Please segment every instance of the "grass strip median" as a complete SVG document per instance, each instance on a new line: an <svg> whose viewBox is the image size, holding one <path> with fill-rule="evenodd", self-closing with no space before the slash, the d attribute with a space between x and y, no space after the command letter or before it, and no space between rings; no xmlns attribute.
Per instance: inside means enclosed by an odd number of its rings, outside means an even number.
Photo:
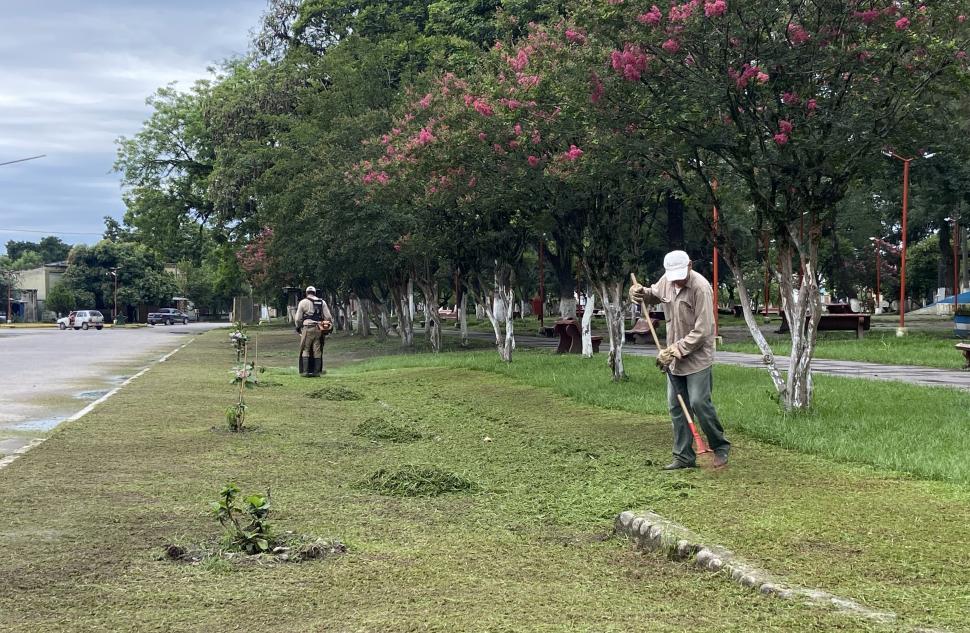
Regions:
<svg viewBox="0 0 970 633"><path fill-rule="evenodd" d="M669 422L656 402L646 414L579 402L552 387L529 384L531 354L519 354L509 376L456 365L487 361L494 352L377 358L360 367L357 359L381 351L381 344L334 336L328 343L330 375L316 381L295 376L291 332L260 334L260 361L266 386L247 393L249 433L224 431L223 411L234 395L227 370L234 357L223 332L214 331L157 367L88 416L55 432L49 440L1 473L6 512L0 535L0 577L8 579L0 603L4 631L146 630L193 631L257 627L269 631L340 630L356 631L457 630L628 631L632 623L648 623L651 630L880 631L879 625L758 595L659 556L634 554L623 540L609 538L613 517L622 510L648 508L676 519L794 582L823 588L901 615L904 623L960 628L970 589L954 554L968 551L957 530L967 522L968 492L965 484L927 481L793 453L735 434L736 460L726 472L659 473L657 466L669 456ZM297 564L180 564L157 559L166 542L202 542L220 531L207 508L228 480L248 491L272 491L272 522L277 528L341 540L350 547L346 556ZM374 416L421 435L405 443L353 432ZM391 496L365 485L380 471L406 480ZM310 398L327 384L363 395L361 399ZM567 373L582 372L582 360L544 357ZM630 367L645 380L660 380L643 365ZM421 486L407 484L410 471L420 474Z"/></svg>

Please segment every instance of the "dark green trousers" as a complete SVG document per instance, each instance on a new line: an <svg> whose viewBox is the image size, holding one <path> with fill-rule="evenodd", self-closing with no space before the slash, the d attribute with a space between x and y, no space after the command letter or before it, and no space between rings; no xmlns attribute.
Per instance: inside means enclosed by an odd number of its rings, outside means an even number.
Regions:
<svg viewBox="0 0 970 633"><path fill-rule="evenodd" d="M724 432L711 398L712 384L712 367L685 376L676 376L668 373L668 405L671 413L673 433L673 457L679 462L691 465L695 464L696 456L693 446L693 437L686 418L677 398L678 393L682 396L689 409L696 426L706 437L711 450L716 454L727 457L731 445L725 437Z"/></svg>

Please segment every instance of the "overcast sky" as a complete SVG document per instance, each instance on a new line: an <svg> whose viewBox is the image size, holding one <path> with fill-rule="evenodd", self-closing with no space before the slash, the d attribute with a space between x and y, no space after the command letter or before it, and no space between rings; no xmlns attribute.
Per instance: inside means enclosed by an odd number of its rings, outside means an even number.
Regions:
<svg viewBox="0 0 970 633"><path fill-rule="evenodd" d="M135 134L150 112L144 100L159 87L175 80L182 89L207 76L208 65L246 52L250 34L265 6L265 0L0 0L0 163L45 153L46 158L0 167L0 250L9 239L37 241L46 234L57 234L68 243L94 243L100 239L105 214L121 219L124 209L120 196L119 176L111 171L115 156L115 139Z"/></svg>

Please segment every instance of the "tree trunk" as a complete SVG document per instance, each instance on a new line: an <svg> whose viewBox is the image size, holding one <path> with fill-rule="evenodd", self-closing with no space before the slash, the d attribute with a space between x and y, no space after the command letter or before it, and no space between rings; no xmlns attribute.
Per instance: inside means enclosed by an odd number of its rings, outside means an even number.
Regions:
<svg viewBox="0 0 970 633"><path fill-rule="evenodd" d="M626 378L623 364L622 351L625 331L623 281L599 281L596 285L602 298L606 315L610 348L607 360L612 373L613 382L618 382Z"/></svg>
<svg viewBox="0 0 970 633"><path fill-rule="evenodd" d="M426 335L432 349L433 354L441 351L441 328L440 317L437 311L437 307L439 302L437 284L432 280L419 280L415 281L421 290L425 300L425 311Z"/></svg>
<svg viewBox="0 0 970 633"><path fill-rule="evenodd" d="M572 258L569 253L563 252L566 248L557 241L558 254L550 252L548 258L558 280L559 292L559 310L560 318L576 318L576 307L574 270L572 264Z"/></svg>
<svg viewBox="0 0 970 633"><path fill-rule="evenodd" d="M782 248L783 255L780 268L777 273L782 299L782 303L791 333L791 346L788 376L788 388L782 399L785 411L807 410L811 405L813 386L811 367L817 335L817 328L822 309L818 286L817 263L817 245L810 242L798 248L794 235L790 235L791 242ZM805 272L801 279L801 284L796 287L791 255L793 250L797 252L799 261ZM807 246L808 252L803 251Z"/></svg>
<svg viewBox="0 0 970 633"><path fill-rule="evenodd" d="M591 292L588 298L586 307L582 321L582 355L587 358L591 358L593 354L592 338L591 331L591 321L593 312L595 308L595 293Z"/></svg>
<svg viewBox="0 0 970 633"><path fill-rule="evenodd" d="M409 293L410 281L396 286L392 285L392 294L396 303L398 315L398 331L401 338L402 346L409 347L413 347L414 340L413 336L413 314L412 310L413 302Z"/></svg>
<svg viewBox="0 0 970 633"><path fill-rule="evenodd" d="M461 298L458 307L458 319L460 331L460 343L462 347L468 347L468 332L467 309L467 299L468 293L465 291L461 293Z"/></svg>
<svg viewBox="0 0 970 633"><path fill-rule="evenodd" d="M762 355L762 359L777 391L783 399L787 391L787 386L778 369L773 352L758 325L756 313L752 308L752 302L743 277L742 272L735 254L732 249L726 248L720 252L731 271L735 281L743 316L752 338L758 347Z"/></svg>
<svg viewBox="0 0 970 633"><path fill-rule="evenodd" d="M495 337L495 343L501 359L506 362L510 362L515 345L514 338L514 325L512 317L512 303L514 299L514 294L510 284L504 279L500 280L500 276L496 273L494 283L494 290L490 292L481 287L480 281L477 290L473 290L474 298L477 304L484 307L487 316L492 326ZM501 330L500 322L504 324L505 330L504 336Z"/></svg>
<svg viewBox="0 0 970 633"><path fill-rule="evenodd" d="M684 204L682 200L673 195L671 190L667 190L665 194L665 201L667 220L667 234L668 248L683 250L685 245L684 236Z"/></svg>

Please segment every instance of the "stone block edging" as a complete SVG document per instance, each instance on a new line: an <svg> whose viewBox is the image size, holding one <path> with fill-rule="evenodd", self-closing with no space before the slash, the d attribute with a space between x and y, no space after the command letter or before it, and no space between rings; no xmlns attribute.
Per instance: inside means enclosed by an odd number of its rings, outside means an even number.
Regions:
<svg viewBox="0 0 970 633"><path fill-rule="evenodd" d="M627 510L615 518L615 533L627 536L637 550L663 553L672 559L685 561L702 570L721 573L736 583L765 595L797 601L814 606L824 606L865 619L884 624L897 623L898 616L892 612L874 610L858 602L820 590L794 586L788 584L738 558L734 553L718 545L706 545L701 542L700 537L687 528L653 512L638 514ZM949 633L942 629L916 627L909 629L915 633Z"/></svg>

